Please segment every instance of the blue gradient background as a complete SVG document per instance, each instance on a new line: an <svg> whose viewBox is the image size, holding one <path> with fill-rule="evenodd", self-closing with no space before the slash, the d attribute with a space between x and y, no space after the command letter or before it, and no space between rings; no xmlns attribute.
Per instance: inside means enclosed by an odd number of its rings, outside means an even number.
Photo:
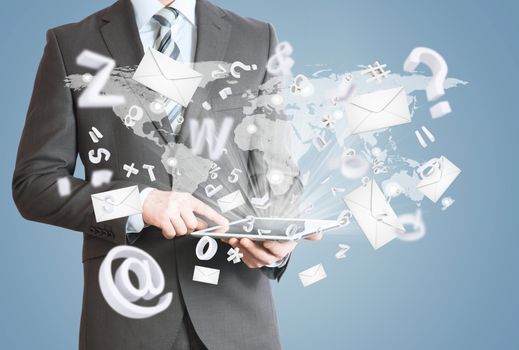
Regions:
<svg viewBox="0 0 519 350"><path fill-rule="evenodd" d="M464 171L448 193L457 201L445 212L424 200L429 232L424 240L414 243L395 242L374 253L364 236L357 234L341 240L333 235L318 243L305 242L299 246L281 283L274 287L284 347L288 349L519 349L518 327L519 295L517 251L519 236L517 221L517 133L519 129L516 84L518 78L517 17L519 7L512 2L430 1L292 1L283 0L245 1L217 0L218 4L242 14L274 23L281 39L290 40L295 49L296 70L305 71L305 64L326 63L339 73L378 60L399 72L409 50L421 44L440 51L450 65L450 76L469 81L470 85L449 90L446 97L455 111L451 116L433 122L423 112L416 123L431 125L439 140L424 151L412 136L401 140L399 146L411 158L423 160L445 153ZM72 349L77 347L82 287L81 234L22 220L12 202L10 184L16 150L32 88L35 72L43 50L46 29L82 18L108 5L111 1L45 0L3 1L0 24L2 41L1 76L2 121L0 186L2 234L0 246L0 349ZM324 263L328 279L308 288L302 288L296 273L320 262ZM348 258L337 262L334 256L338 241L353 245Z"/></svg>

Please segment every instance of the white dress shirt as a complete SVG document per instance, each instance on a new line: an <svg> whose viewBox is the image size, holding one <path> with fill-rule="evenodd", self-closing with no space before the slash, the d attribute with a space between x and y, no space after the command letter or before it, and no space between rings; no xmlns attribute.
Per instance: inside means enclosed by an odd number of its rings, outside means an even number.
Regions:
<svg viewBox="0 0 519 350"><path fill-rule="evenodd" d="M171 28L172 39L179 48L180 54L177 60L186 64L194 62L195 53L197 38L195 9L196 7L196 0L176 0L168 6L176 9L179 13L178 17L175 21ZM149 47L153 47L156 39L160 31L160 25L152 17L164 7L158 0L131 0L134 10L138 30L142 45L145 51Z"/></svg>
<svg viewBox="0 0 519 350"><path fill-rule="evenodd" d="M194 61L197 38L196 21L195 11L196 5L196 0L176 0L168 6L174 8L180 13L178 17L173 24L171 28L171 32L172 38L180 50L180 54L177 60L186 64L192 64ZM144 51L153 46L160 32L160 24L155 20L152 17L164 7L158 0L131 0L133 7L139 35ZM141 214L129 216L126 227L126 232L131 242L132 234L141 232L145 226ZM141 202L143 204L146 198L153 188L147 188L140 192ZM170 112L171 105L166 105L166 113Z"/></svg>

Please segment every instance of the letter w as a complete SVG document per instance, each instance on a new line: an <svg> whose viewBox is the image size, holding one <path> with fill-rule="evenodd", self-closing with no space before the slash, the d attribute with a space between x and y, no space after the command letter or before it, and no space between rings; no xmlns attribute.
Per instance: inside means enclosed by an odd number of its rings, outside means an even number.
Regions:
<svg viewBox="0 0 519 350"><path fill-rule="evenodd" d="M233 124L233 118L229 117L224 118L218 135L216 135L216 129L214 119L203 119L201 127L198 120L189 119L190 136L192 151L194 154L199 155L203 153L205 143L207 144L209 153L209 159L216 161L221 157L224 147L231 132Z"/></svg>

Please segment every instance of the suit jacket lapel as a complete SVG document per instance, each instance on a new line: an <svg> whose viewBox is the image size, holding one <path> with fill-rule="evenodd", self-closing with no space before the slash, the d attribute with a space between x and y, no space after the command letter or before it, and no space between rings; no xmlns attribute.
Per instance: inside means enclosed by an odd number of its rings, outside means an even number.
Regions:
<svg viewBox="0 0 519 350"><path fill-rule="evenodd" d="M194 70L196 70L196 62L219 61L223 61L229 42L231 30L231 25L225 18L225 13L217 7L205 0L197 0L196 10L197 22L197 39ZM216 82L211 82L203 89L198 89L193 97L193 101L187 108L185 114L185 119L197 117L201 111L202 103L207 100ZM177 142L186 142L187 138L185 134L188 128L183 126Z"/></svg>
<svg viewBox="0 0 519 350"><path fill-rule="evenodd" d="M105 24L100 27L100 32L111 55L115 60L118 66L131 66L138 65L144 54L143 48L140 39L135 19L133 8L129 0L119 0L106 10L102 18Z"/></svg>
<svg viewBox="0 0 519 350"><path fill-rule="evenodd" d="M118 66L137 66L144 56L144 52L136 23L133 7L129 0L119 0L106 10L102 18L105 23L100 27L100 31L110 54L115 60ZM161 121L154 120L150 117L150 122L164 142L166 144L172 140L172 127L166 115Z"/></svg>

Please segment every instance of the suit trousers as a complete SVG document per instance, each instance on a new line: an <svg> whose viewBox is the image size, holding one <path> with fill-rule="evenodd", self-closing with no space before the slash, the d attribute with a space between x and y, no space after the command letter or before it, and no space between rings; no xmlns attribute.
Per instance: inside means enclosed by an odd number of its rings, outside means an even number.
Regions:
<svg viewBox="0 0 519 350"><path fill-rule="evenodd" d="M183 294L181 288L179 291L179 296L184 316L175 338L174 344L171 350L208 350L207 348L199 337L192 323L186 306L184 300Z"/></svg>
<svg viewBox="0 0 519 350"><path fill-rule="evenodd" d="M201 340L197 334L186 310L183 321L178 331L175 342L171 350L208 350Z"/></svg>

